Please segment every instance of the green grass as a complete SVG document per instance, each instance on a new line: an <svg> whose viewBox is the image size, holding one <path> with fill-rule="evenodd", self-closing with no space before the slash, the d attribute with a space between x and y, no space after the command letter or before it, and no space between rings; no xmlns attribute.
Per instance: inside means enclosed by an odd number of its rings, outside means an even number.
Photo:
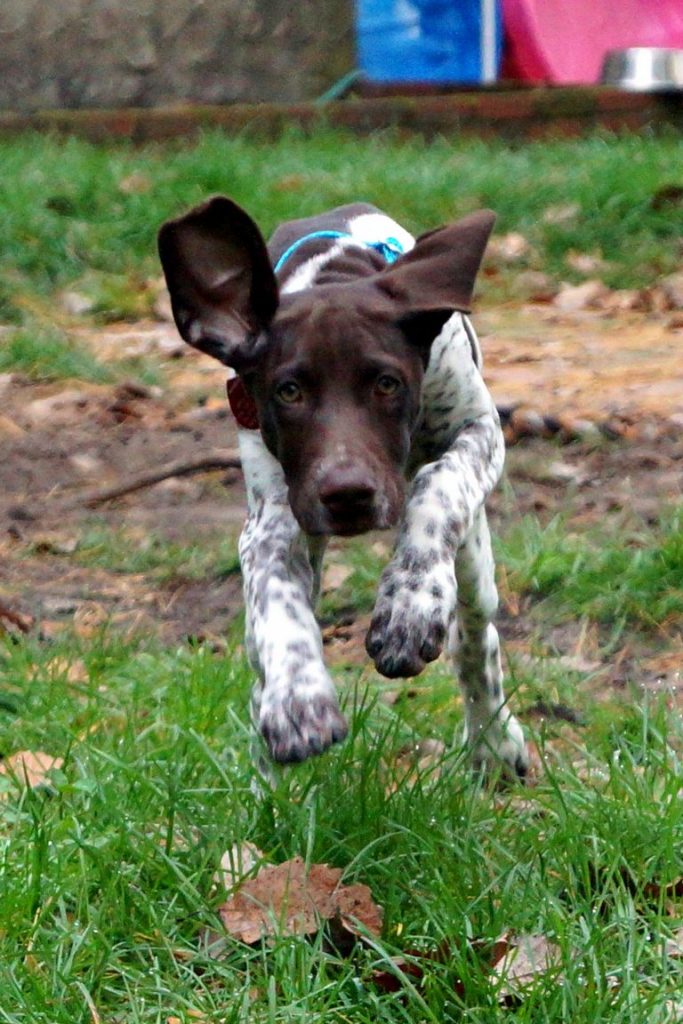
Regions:
<svg viewBox="0 0 683 1024"><path fill-rule="evenodd" d="M683 903L670 894L681 875L683 722L663 702L605 704L575 693L579 676L557 664L511 665L510 700L520 712L540 698L581 706L585 724L525 722L547 765L535 788L494 793L475 784L454 738L462 727L462 706L445 663L428 668L412 696L387 708L371 675L353 668L338 673L352 734L344 745L300 767L281 771L270 795L254 792L247 708L250 675L239 647L219 656L206 647L165 649L147 637L126 641L105 629L87 640L68 633L48 643L31 637L0 644L0 753L37 748L65 759L50 788L27 792L0 778L0 1021L8 1023L89 1024L96 1018L121 1024L162 1024L173 1016L183 1021L328 1022L503 1022L668 1022L683 984L683 960L666 955L664 944L683 924ZM224 850L246 840L256 843L274 864L295 855L344 868L344 881L367 883L385 912L382 937L342 958L321 941L283 937L256 949L228 940L219 961L206 954L203 930L220 931L216 910L224 896L212 880ZM543 934L560 948L561 977L538 975L514 1011L499 1003L496 985L473 943L489 944L509 931ZM125 572L184 573L215 571L194 548L92 527L73 558ZM556 520L544 534L531 520L503 540L503 551L518 581L545 579L542 552L571 552L577 543ZM608 565L618 578L617 555L637 538L643 563L655 563L679 535L673 514L658 529L647 528L589 547L609 593ZM400 994L386 993L373 982L373 972L391 970L391 956L444 945L445 962L427 962L422 985L408 982ZM426 736L446 743L438 774L405 775L398 752ZM352 543L346 553L354 571L346 583L352 605L363 604L382 560L378 554L368 561ZM570 593L585 585L583 559L575 556L561 576ZM586 599L581 614L600 617L600 606ZM568 609L558 605L547 613L566 620ZM234 551L224 551L225 565L234 568ZM650 607L671 614L649 594Z"/></svg>
<svg viewBox="0 0 683 1024"><path fill-rule="evenodd" d="M374 606L377 589L377 583L383 568L388 560L388 548L386 554L370 548L362 541L352 541L343 546L339 563L351 570L347 578L322 595L319 611L321 618L325 621L341 617L350 610L357 614L371 611Z"/></svg>
<svg viewBox="0 0 683 1024"><path fill-rule="evenodd" d="M3 232L0 241L0 318L21 321L26 294L48 296L65 287L90 284L102 297L97 308L108 317L137 315L148 303L145 280L160 275L154 242L161 221L214 192L226 192L246 207L267 234L282 219L311 214L329 206L361 198L374 202L417 232L486 205L497 210L499 232L521 231L532 243L527 263L566 280L578 279L564 262L568 251L600 252L609 265L602 275L608 284L620 287L644 285L677 266L679 227L670 209L654 209L650 201L658 188L671 183L671 169L680 159L680 138L628 136L514 145L452 138L425 143L386 133L362 140L343 133L322 131L309 138L293 132L272 143L210 133L194 144L102 147L78 141L29 136L0 142L0 205L3 211ZM575 212L559 222L547 212L572 206ZM504 292L522 263L494 286ZM126 185L132 174L140 182L133 190Z"/></svg>
<svg viewBox="0 0 683 1024"><path fill-rule="evenodd" d="M457 753L446 754L440 779L404 781L388 794L395 751L416 734L410 702L398 714L347 691L353 726L351 740L324 758L285 773L268 801L253 795L246 722L247 672L241 656L217 657L204 649L167 652L142 643L125 645L105 632L85 646L68 637L48 647L30 640L5 646L0 657L0 749L40 748L66 759L51 791L15 792L0 802L0 1020L8 1023L93 1024L88 999L103 1021L164 1023L168 1017L242 1022L501 1021L511 1019L468 940L492 941L506 929L547 934L562 950L563 983L539 977L514 1017L522 1022L665 1021L664 1002L681 989L681 963L663 955L662 942L681 922L667 913L666 898L646 895L646 883L669 883L679 876L683 818L680 790L680 723L668 722L663 708L625 711L620 725L587 734L594 776L588 784L569 763L551 759L547 776L520 806L513 791L501 800L473 785ZM345 868L345 881L364 881L386 910L383 939L343 960L313 941L284 938L256 950L229 943L224 960L211 961L202 950L200 931L216 925L213 874L224 849L246 839L256 842L275 862L297 854ZM401 949L432 948L445 939L451 954L445 963L429 965L422 989L408 985L402 995L382 994L370 976ZM79 684L55 677L54 658L84 661L89 677ZM430 732L448 740L461 715L453 697ZM464 994L455 994L455 979L464 979Z"/></svg>
<svg viewBox="0 0 683 1024"><path fill-rule="evenodd" d="M111 382L114 375L111 369L100 362L85 348L67 337L65 333L54 327L47 327L35 324L8 332L0 341L0 372L17 372L36 380L72 378L99 383Z"/></svg>
<svg viewBox="0 0 683 1024"><path fill-rule="evenodd" d="M82 565L104 568L122 573L147 574L158 583L174 578L199 579L210 575L215 578L240 571L235 540L222 536L215 538L203 538L200 544L167 540L149 531L136 535L124 529L114 529L98 524L87 528L80 537L74 559Z"/></svg>
<svg viewBox="0 0 683 1024"><path fill-rule="evenodd" d="M527 517L498 544L501 560L511 572L511 586L539 597L548 597L556 610L606 623L655 626L683 618L683 526L681 509L665 514L656 528L648 527L620 529L616 517L607 527L579 534L568 533L560 517L543 526L535 519Z"/></svg>
<svg viewBox="0 0 683 1024"><path fill-rule="evenodd" d="M247 709L250 675L239 647L220 657L207 647L164 648L148 635L129 641L105 629L85 640L67 631L57 639L0 637L0 755L33 748L65 759L50 788L24 792L0 777L0 1024L163 1024L174 1016L182 1021L369 1024L518 1021L522 1024L667 1024L679 1014L666 1006L683 988L683 961L665 956L662 941L683 923L683 903L655 890L681 877L683 723L664 703L597 703L577 688L580 676L557 662L532 665L510 658L510 704L522 710L539 699L582 706L584 726L547 721L535 736L548 765L536 788L497 794L474 784L454 738L462 727L462 706L447 668L438 662L416 684L415 695L385 707L372 676L353 668L338 671L352 728L348 742L319 760L283 772L269 797L254 793ZM153 240L159 222L212 192L226 192L245 205L268 233L278 221L360 197L374 201L417 231L486 204L499 210L499 231L521 230L533 244L528 264L569 280L566 252L599 250L610 263L604 279L616 286L642 285L677 265L677 218L649 204L679 158L680 140L627 137L527 145L441 140L428 145L387 135L364 140L324 131L309 140L294 134L269 145L211 133L194 145L105 148L35 137L0 143L3 232L0 242L0 318L21 325L0 344L0 368L39 377L98 377L109 370L56 332L46 332L28 316L46 318L56 293L74 285L94 299L96 316L136 316L147 307L148 279L159 275ZM670 512L659 525L572 535L560 519L543 528L530 518L502 539L498 548L512 589L530 594L545 624L580 618L655 637L682 621L681 516ZM365 881L386 912L382 938L344 960L314 940L283 938L256 950L228 942L224 959L212 961L202 949L201 931L218 928L213 877L225 849L245 839L257 843L275 863L294 855L343 867L346 881ZM177 575L196 578L236 571L234 546L172 542L92 525L71 557L79 564L148 575L152 586ZM471 940L492 941L507 930L547 934L561 949L562 979L538 977L517 1009L504 1008ZM351 576L322 606L328 618L370 608L382 557L350 545ZM432 949L445 941L450 955L427 966L425 982L392 995L376 989L371 974L405 949ZM447 744L440 775L405 778L396 763L397 751L425 736ZM560 224L543 218L548 208L573 205L578 213ZM505 290L514 278L509 270L481 286Z"/></svg>
<svg viewBox="0 0 683 1024"><path fill-rule="evenodd" d="M159 360L150 355L121 359L111 363L103 363L85 346L70 336L68 332L47 321L44 314L31 317L25 326L8 329L6 334L0 337L0 372L18 373L36 382L71 379L100 384L110 384L132 378L148 386L159 385L162 377Z"/></svg>

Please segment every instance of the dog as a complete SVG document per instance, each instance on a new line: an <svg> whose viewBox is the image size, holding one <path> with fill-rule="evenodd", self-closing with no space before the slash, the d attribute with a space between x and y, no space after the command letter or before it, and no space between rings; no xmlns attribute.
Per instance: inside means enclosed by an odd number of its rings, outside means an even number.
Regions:
<svg viewBox="0 0 683 1024"><path fill-rule="evenodd" d="M446 648L453 657L464 696L466 738L477 770L501 763L505 772L523 778L529 764L522 729L507 707L497 633L493 620L498 603L485 502L503 471L504 442L496 408L483 381L480 346L468 317L475 280L496 216L485 209L415 239L395 221L370 204L356 203L278 226L268 245L250 215L228 197L216 196L161 227L158 248L178 329L185 341L235 371L227 386L239 427L239 442L249 510L239 546L245 593L247 655L257 677L252 696L252 716L275 763L299 762L346 738L347 726L325 664L314 609L320 586L321 563L327 539L398 526L394 553L381 578L365 646L379 673L389 678L416 676Z"/></svg>

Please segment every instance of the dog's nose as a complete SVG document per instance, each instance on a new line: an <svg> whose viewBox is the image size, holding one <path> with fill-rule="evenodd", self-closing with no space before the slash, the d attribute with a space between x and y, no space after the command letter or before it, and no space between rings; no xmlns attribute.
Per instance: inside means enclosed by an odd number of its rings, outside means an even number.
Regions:
<svg viewBox="0 0 683 1024"><path fill-rule="evenodd" d="M342 515L351 515L370 511L376 494L376 486L365 471L361 471L353 467L339 467L327 473L321 482L319 488L319 497L321 502L333 516Z"/></svg>

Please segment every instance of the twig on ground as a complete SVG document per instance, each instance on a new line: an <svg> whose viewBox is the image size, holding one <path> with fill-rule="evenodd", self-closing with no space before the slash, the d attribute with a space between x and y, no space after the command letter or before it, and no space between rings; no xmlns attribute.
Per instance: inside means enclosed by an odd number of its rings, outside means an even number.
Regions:
<svg viewBox="0 0 683 1024"><path fill-rule="evenodd" d="M237 451L229 449L216 449L191 459L182 459L173 461L152 470L146 471L112 485L81 495L78 500L78 504L94 507L100 504L150 486L169 478L190 475L196 473L221 469L241 469L241 461Z"/></svg>

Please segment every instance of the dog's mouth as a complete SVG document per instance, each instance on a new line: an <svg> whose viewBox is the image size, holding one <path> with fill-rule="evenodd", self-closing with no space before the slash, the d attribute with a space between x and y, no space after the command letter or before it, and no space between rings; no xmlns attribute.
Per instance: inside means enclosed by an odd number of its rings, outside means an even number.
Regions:
<svg viewBox="0 0 683 1024"><path fill-rule="evenodd" d="M361 535L371 531L389 529L397 524L398 514L381 513L374 507L340 507L332 510L319 503L317 509L312 515L310 507L302 514L294 513L302 529L309 535L351 537Z"/></svg>
<svg viewBox="0 0 683 1024"><path fill-rule="evenodd" d="M335 536L347 537L356 536L366 533L374 529L379 529L383 528L371 514L364 516L338 517L334 518L328 517L328 528L322 532Z"/></svg>

